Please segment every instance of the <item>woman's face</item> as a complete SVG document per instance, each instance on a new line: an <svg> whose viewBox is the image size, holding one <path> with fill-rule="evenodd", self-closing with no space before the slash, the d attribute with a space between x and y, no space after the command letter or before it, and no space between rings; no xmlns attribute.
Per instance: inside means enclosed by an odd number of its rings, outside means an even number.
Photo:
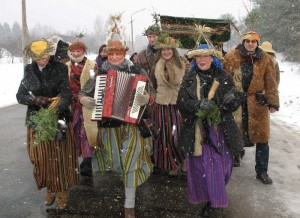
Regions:
<svg viewBox="0 0 300 218"><path fill-rule="evenodd" d="M103 47L102 51L100 53L101 57L107 57L107 48L105 47Z"/></svg>
<svg viewBox="0 0 300 218"><path fill-rule="evenodd" d="M113 65L119 65L124 62L125 56L119 52L113 52L109 54L108 55L108 62Z"/></svg>
<svg viewBox="0 0 300 218"><path fill-rule="evenodd" d="M84 55L84 50L79 48L76 48L71 51L70 52L71 56L75 58L78 58Z"/></svg>
<svg viewBox="0 0 300 218"><path fill-rule="evenodd" d="M199 69L204 70L208 70L210 67L213 61L213 58L209 55L199 55L197 56L196 57L196 63L199 68Z"/></svg>
<svg viewBox="0 0 300 218"><path fill-rule="evenodd" d="M42 59L36 60L37 65L41 68L43 68L48 64L50 57L48 56Z"/></svg>
<svg viewBox="0 0 300 218"><path fill-rule="evenodd" d="M162 57L167 60L170 60L173 56L173 49L171 48L163 48L162 51Z"/></svg>

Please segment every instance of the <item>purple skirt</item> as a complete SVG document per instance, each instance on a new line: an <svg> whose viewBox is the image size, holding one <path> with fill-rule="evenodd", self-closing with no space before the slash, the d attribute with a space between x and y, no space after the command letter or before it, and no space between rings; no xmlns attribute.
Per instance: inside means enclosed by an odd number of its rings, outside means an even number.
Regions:
<svg viewBox="0 0 300 218"><path fill-rule="evenodd" d="M86 134L84 126L84 121L83 117L82 108L74 108L72 111L72 126L74 131L75 137L75 146L80 156L81 154L82 158L84 158L88 157L92 157L94 152L94 148L90 147Z"/></svg>
<svg viewBox="0 0 300 218"><path fill-rule="evenodd" d="M231 176L233 164L232 155L230 151L224 141L224 137L220 127L218 127L217 135L211 127L209 129L211 141L214 143L214 146L206 144L202 145L202 155L198 156L186 155L187 170L188 200L190 204L199 204L210 201L213 208L223 208L227 207L228 203L228 198L226 189L226 185L229 181Z"/></svg>

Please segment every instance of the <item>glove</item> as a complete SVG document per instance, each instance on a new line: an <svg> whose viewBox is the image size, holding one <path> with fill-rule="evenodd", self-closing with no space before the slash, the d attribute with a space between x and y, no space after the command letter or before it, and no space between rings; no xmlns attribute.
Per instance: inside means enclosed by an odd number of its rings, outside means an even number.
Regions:
<svg viewBox="0 0 300 218"><path fill-rule="evenodd" d="M203 110L209 110L213 108L215 104L214 102L207 99L203 99L199 102L198 109Z"/></svg>
<svg viewBox="0 0 300 218"><path fill-rule="evenodd" d="M265 97L264 98L264 93L262 92L256 92L255 96L257 101L262 105L264 106L268 104L268 103Z"/></svg>
<svg viewBox="0 0 300 218"><path fill-rule="evenodd" d="M84 96L80 98L80 102L81 104L89 109L93 109L96 105L95 99L90 97Z"/></svg>
<svg viewBox="0 0 300 218"><path fill-rule="evenodd" d="M35 96L34 98L33 96L32 103L40 107L47 106L49 102L49 98L47 97L39 96Z"/></svg>
<svg viewBox="0 0 300 218"><path fill-rule="evenodd" d="M231 90L224 95L223 100L224 104L228 104L232 102L234 99L235 101L236 96L235 95L236 91L233 87Z"/></svg>
<svg viewBox="0 0 300 218"><path fill-rule="evenodd" d="M150 96L145 90L143 94L138 94L137 97L137 103L139 106L143 106L147 104L148 104L150 97Z"/></svg>

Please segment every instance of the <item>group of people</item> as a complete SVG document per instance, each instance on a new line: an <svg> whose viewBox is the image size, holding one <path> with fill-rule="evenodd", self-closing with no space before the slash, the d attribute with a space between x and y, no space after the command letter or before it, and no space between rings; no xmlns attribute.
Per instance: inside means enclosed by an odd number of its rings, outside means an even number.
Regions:
<svg viewBox="0 0 300 218"><path fill-rule="evenodd" d="M104 171L108 168L122 176L125 190L125 217L135 217L136 188L145 182L153 172L153 166L158 172L167 171L170 176L177 176L179 172L187 174L188 201L192 204L204 204L201 216L210 216L219 208L226 208L228 204L226 186L230 179L233 167L233 162L236 157L240 160L244 147L256 144L256 166L257 180L270 185L272 181L268 174L270 126L270 114L279 110L278 82L279 78L275 71L275 63L272 57L260 48L260 36L255 32L247 32L242 37L242 43L225 55L209 44L203 43L186 53L191 62L179 55L177 49L180 43L170 36L161 34L157 26L152 25L145 32L149 43L146 49L132 55L129 61L125 58L128 47L115 37L100 47L98 56L94 62L86 57L87 48L83 42L75 41L68 46L68 54L70 61L65 64L56 61L50 54L53 48L46 40L35 41L26 47L25 52L32 59L32 63L27 65L17 95L18 103L28 105L26 120L27 127L27 147L38 189L47 188L46 205L51 206L57 198L57 209L63 209L67 206L69 189L78 184L78 171L82 176L93 177L92 155L97 157L100 171ZM145 76L149 81L144 92L137 95L137 104L147 109L141 118L149 119L158 130L157 134L144 138L140 133L139 125L108 118L97 122L91 120L92 109L97 105L94 98L96 75L106 74L110 70L122 71ZM64 139L54 138L36 145L34 141L34 126L28 122L31 116L42 109L47 109L56 96L61 100L55 105L57 117L67 123L67 133ZM78 156L82 156L82 162L78 167Z"/></svg>

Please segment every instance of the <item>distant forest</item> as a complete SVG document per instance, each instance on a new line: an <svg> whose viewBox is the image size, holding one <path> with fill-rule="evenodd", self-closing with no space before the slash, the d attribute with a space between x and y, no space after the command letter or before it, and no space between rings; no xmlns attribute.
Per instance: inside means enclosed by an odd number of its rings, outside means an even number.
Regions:
<svg viewBox="0 0 300 218"><path fill-rule="evenodd" d="M240 34L250 30L256 31L261 35L262 41L270 41L273 45L274 50L283 54L288 61L300 61L300 0L248 0L249 4L244 6L247 10L247 16L241 19L233 17L231 14L225 14L219 17L222 19L229 19L234 24L231 29L231 40L224 45L225 51L233 48L241 42L240 38ZM14 57L22 57L22 29L20 24L16 22L11 26L7 23L0 23L0 59L4 54L4 49L8 51L13 63ZM98 17L95 22L95 28L93 33L86 34L84 41L88 47L90 53L97 53L100 46L105 40L109 21L104 22L102 18ZM64 33L60 33L53 28L48 26L36 25L35 27L29 30L30 40L33 40L43 38L47 38L54 34L61 34L75 37L74 36L79 33L69 31Z"/></svg>

